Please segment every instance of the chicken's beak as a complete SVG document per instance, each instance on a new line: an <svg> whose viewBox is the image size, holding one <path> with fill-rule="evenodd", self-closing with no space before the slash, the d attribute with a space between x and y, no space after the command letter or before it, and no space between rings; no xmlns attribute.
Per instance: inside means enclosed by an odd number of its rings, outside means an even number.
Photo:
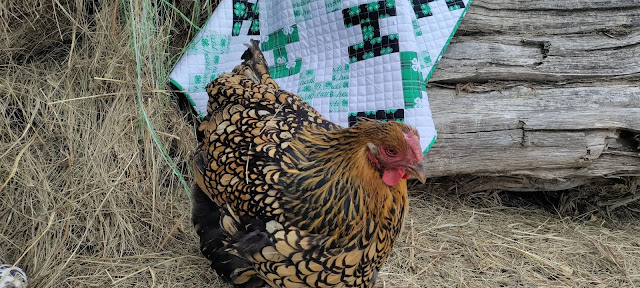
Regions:
<svg viewBox="0 0 640 288"><path fill-rule="evenodd" d="M416 178L422 183L424 184L426 181L427 176L426 169L422 163L419 163L414 166L407 166L406 169Z"/></svg>

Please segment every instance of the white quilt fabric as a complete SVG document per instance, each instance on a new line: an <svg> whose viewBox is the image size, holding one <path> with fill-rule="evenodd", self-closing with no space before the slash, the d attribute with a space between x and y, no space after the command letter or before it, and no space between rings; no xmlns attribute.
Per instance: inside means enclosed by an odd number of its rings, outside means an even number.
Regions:
<svg viewBox="0 0 640 288"><path fill-rule="evenodd" d="M418 128L425 154L435 142L436 133L429 106L425 85L470 4L471 0L388 0L382 1L330 0L222 0L205 25L193 40L170 75L171 82L179 89L184 91L202 117L205 112L208 98L204 87L219 75L231 71L240 61L249 39L261 40L261 48L270 66L272 76L283 89L296 93L330 120L345 127L354 124L359 116L388 121L401 121Z"/></svg>

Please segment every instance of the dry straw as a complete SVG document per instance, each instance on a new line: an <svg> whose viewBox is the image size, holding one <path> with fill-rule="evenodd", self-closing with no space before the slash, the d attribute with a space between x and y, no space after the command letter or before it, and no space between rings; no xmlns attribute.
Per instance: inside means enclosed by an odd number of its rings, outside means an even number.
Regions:
<svg viewBox="0 0 640 288"><path fill-rule="evenodd" d="M222 285L198 251L198 240L190 224L190 203L186 192L192 180L188 160L197 144L191 115L179 108L166 83L168 73L185 46L217 4L209 1L178 1L10 0L0 2L0 187L0 262L19 265L29 274L31 287L216 287ZM576 221L534 208L508 208L497 202L479 205L424 187L430 193L413 198L405 229L393 255L380 274L380 285L387 287L533 287L611 287L640 285L640 250L638 225L629 222L625 229L607 228L601 225L606 218Z"/></svg>

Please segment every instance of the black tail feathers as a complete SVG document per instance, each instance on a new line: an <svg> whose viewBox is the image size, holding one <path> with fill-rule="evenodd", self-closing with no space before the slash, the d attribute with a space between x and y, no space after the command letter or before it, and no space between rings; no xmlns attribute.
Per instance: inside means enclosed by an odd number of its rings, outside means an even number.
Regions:
<svg viewBox="0 0 640 288"><path fill-rule="evenodd" d="M250 262L244 258L239 257L231 253L236 245L232 245L235 241L229 237L228 232L223 230L220 224L223 216L223 210L208 198L198 185L193 188L192 217L192 221L200 238L200 250L207 259L211 261L211 266L221 278L232 283L237 287L260 287L264 285L264 281L257 276L256 272ZM234 235L233 238L238 237L243 237Z"/></svg>

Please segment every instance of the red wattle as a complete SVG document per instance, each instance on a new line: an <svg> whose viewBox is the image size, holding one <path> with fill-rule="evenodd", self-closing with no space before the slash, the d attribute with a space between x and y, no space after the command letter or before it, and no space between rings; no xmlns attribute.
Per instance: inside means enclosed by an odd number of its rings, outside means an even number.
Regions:
<svg viewBox="0 0 640 288"><path fill-rule="evenodd" d="M403 177L405 177L405 168L402 168L402 167L394 170L389 169L384 171L382 177L383 182L387 185L390 186L396 186L403 179L408 179Z"/></svg>

